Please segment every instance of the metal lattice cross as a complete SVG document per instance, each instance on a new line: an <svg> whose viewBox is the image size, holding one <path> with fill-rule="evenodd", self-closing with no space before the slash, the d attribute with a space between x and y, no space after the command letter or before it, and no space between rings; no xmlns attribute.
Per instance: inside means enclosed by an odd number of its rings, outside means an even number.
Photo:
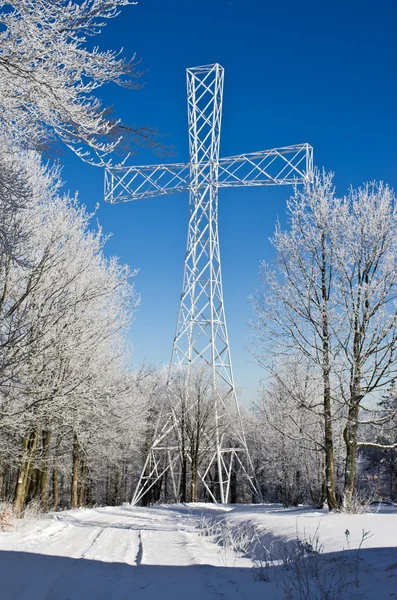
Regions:
<svg viewBox="0 0 397 600"><path fill-rule="evenodd" d="M242 470L255 494L260 496L248 450L235 390L224 308L218 230L218 190L224 187L281 185L303 183L312 173L312 149L307 143L219 159L224 69L218 64L187 69L188 118L190 162L152 166L126 166L107 169L105 176L105 199L111 203L124 202L184 191L189 191L190 213L182 292L168 378L169 400L167 415L162 414L155 429L144 467L132 500L136 504L152 491L169 475L175 501L186 500L187 465L190 465L191 499L197 499L199 484L207 499L226 503L230 497L233 468ZM197 431L201 427L200 450L188 450L184 429L188 418L194 423ZM205 409L211 425L199 426L197 414Z"/></svg>

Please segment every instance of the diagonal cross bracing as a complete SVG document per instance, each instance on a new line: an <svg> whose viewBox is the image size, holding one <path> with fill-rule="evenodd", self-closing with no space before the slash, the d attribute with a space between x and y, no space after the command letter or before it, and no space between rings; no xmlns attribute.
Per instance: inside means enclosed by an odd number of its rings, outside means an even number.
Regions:
<svg viewBox="0 0 397 600"><path fill-rule="evenodd" d="M136 503L156 494L159 499L168 478L175 501L186 500L187 468L191 473L191 498L196 499L199 484L204 495L214 501L227 502L230 498L233 469L239 468L256 496L260 497L250 459L236 395L224 309L218 227L218 190L223 187L298 184L311 177L313 164L312 148L306 143L224 158L219 158L224 72L219 64L187 69L188 136L190 159L188 163L167 164L151 166L126 166L107 169L105 175L105 199L112 204L179 192L189 191L190 212L181 299L168 377L168 410L160 415L132 501ZM202 448L194 454L186 448L184 427L187 419L194 420L204 409L209 411L211 424L201 431ZM197 381L206 386L199 390Z"/></svg>

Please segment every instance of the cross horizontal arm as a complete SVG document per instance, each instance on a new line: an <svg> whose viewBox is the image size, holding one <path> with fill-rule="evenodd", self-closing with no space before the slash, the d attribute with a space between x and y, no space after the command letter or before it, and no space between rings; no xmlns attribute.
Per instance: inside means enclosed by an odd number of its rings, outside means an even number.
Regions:
<svg viewBox="0 0 397 600"><path fill-rule="evenodd" d="M105 200L111 204L135 200L189 190L190 180L190 165L187 163L174 164L151 166L137 166L108 168L105 172Z"/></svg>
<svg viewBox="0 0 397 600"><path fill-rule="evenodd" d="M281 185L295 183L301 183L311 175L313 166L313 151L311 146L306 144L279 148L225 158L211 164L205 161L196 164L188 163L166 164L154 166L136 166L108 168L105 172L105 200L112 204L186 191L194 187L194 177L191 181L192 172L196 174L200 172L200 182L203 187L209 184L220 187ZM218 177L215 176L213 166L218 166Z"/></svg>
<svg viewBox="0 0 397 600"><path fill-rule="evenodd" d="M218 180L218 187L281 185L285 184L302 183L310 177L313 167L313 148L307 144L302 144L268 150L226 158L219 159Z"/></svg>

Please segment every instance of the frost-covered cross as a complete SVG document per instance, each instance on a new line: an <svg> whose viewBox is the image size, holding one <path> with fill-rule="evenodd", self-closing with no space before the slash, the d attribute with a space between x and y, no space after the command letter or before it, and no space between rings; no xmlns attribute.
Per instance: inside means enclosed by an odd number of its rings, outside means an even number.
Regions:
<svg viewBox="0 0 397 600"><path fill-rule="evenodd" d="M193 369L209 369L212 376L215 427L212 440L206 439L208 454L199 474L199 478L208 495L215 501L228 502L231 478L234 459L243 468L253 488L256 489L251 461L248 452L235 391L224 309L218 230L218 189L230 187L252 187L303 183L312 174L312 148L307 143L224 158L219 158L224 69L218 64L187 69L188 120L190 161L186 163L164 164L153 166L126 166L107 169L105 176L105 199L112 204L179 192L189 192L190 211L182 293L169 373L169 386L185 372L190 377ZM175 410L168 419L160 420L133 501L138 502L169 469L176 501L183 498L181 471L180 438ZM223 425L232 413L234 426L226 432ZM215 471L219 493L213 487ZM165 451L168 457L160 460L160 453ZM174 451L171 457L170 448Z"/></svg>

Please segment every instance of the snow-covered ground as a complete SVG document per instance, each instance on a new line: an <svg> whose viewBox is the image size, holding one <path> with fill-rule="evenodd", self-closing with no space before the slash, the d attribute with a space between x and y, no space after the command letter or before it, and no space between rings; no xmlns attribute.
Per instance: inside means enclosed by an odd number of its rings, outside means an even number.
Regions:
<svg viewBox="0 0 397 600"><path fill-rule="evenodd" d="M360 552L359 593L364 600L379 600L397 598L397 509L385 510L376 514L352 515L331 514L306 508L284 509L278 505L253 505L219 506L197 504L161 506L149 508L117 507L68 511L29 524L14 532L0 533L0 600L188 600L224 599L229 600L257 599L276 600L284 596L272 578L268 582L254 580L249 552L241 557L216 545L210 538L200 535L198 527L203 524L202 515L207 519L218 520L226 519L230 526L238 528L250 521L259 529L262 541L268 548L275 542L287 542L299 536L308 539L317 532L331 565L334 556L355 554L364 531L370 531L373 536L366 540ZM350 550L347 548L346 529L348 529Z"/></svg>

